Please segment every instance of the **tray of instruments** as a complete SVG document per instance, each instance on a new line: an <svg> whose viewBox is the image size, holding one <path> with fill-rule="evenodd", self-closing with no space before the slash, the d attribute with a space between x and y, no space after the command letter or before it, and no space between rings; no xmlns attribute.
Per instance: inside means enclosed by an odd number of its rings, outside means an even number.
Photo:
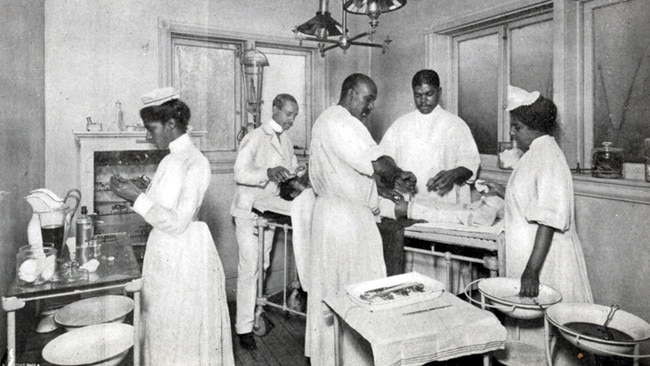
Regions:
<svg viewBox="0 0 650 366"><path fill-rule="evenodd" d="M416 272L411 272L381 279L363 282L346 287L346 291L349 297L356 303L369 310L390 309L437 298L444 292L445 286L440 282Z"/></svg>

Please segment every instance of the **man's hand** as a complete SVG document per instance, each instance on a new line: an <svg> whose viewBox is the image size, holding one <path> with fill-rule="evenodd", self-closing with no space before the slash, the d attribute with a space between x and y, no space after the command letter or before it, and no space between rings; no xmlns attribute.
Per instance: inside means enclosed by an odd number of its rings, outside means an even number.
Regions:
<svg viewBox="0 0 650 366"><path fill-rule="evenodd" d="M275 166L277 167L267 169L267 175L269 179L270 180L278 183L283 182L295 176L287 169L281 166Z"/></svg>
<svg viewBox="0 0 650 366"><path fill-rule="evenodd" d="M404 199L403 195L399 192L397 190L384 187L385 186L378 185L377 187L379 196L390 200L397 204L398 203L404 201Z"/></svg>
<svg viewBox="0 0 650 366"><path fill-rule="evenodd" d="M469 169L462 167L458 167L450 170L441 171L428 181L426 185L428 190L437 192L439 196L443 196L453 189L454 184L461 184L471 177L472 173Z"/></svg>
<svg viewBox="0 0 650 366"><path fill-rule="evenodd" d="M401 171L395 178L395 188L399 188L404 191L414 194L416 193L416 189L417 179L413 173L409 171Z"/></svg>

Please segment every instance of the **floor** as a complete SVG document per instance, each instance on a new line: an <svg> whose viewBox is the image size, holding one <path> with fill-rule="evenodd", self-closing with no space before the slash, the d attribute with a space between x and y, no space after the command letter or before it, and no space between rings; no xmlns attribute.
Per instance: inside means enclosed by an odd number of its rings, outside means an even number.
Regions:
<svg viewBox="0 0 650 366"><path fill-rule="evenodd" d="M266 316L274 325L270 332L266 335L262 337L256 337L257 351L248 351L240 347L238 338L234 332L235 306L234 302L229 304L232 325L233 344L236 366L255 366L259 365L280 366L306 366L310 365L309 360L303 355L304 351L304 340L305 318L301 316L289 315L285 315L280 309L268 308L266 311Z"/></svg>

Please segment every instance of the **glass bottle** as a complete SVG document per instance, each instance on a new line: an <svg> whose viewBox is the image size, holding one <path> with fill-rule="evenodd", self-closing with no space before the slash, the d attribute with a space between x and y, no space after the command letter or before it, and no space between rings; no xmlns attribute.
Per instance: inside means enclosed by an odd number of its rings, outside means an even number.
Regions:
<svg viewBox="0 0 650 366"><path fill-rule="evenodd" d="M126 126L123 119L123 114L121 108L121 103L118 99L115 104L115 124L120 132L125 131L126 131Z"/></svg>

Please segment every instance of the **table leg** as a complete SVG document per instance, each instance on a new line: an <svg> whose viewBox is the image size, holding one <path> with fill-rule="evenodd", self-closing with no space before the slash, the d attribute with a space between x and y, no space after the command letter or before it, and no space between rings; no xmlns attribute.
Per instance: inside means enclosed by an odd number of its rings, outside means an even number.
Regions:
<svg viewBox="0 0 650 366"><path fill-rule="evenodd" d="M453 292L452 275L452 268L451 253L448 251L444 253L445 264L446 266L446 277L447 277L446 281L447 291Z"/></svg>
<svg viewBox="0 0 650 366"><path fill-rule="evenodd" d="M333 320L334 342L334 354L335 366L341 366L342 364L341 360L340 343L341 336L340 331L341 330L338 315L335 313L333 313Z"/></svg>
<svg viewBox="0 0 650 366"><path fill-rule="evenodd" d="M144 281L142 277L137 279L133 280L124 287L124 290L129 293L133 293L134 304L133 323L133 338L134 342L133 351L133 366L139 366L141 361L141 293Z"/></svg>
<svg viewBox="0 0 650 366"><path fill-rule="evenodd" d="M483 365L486 366L491 366L491 358L489 353L483 355Z"/></svg>
<svg viewBox="0 0 650 366"><path fill-rule="evenodd" d="M8 350L7 357L7 366L15 366L16 360L16 348L15 325L15 312L10 310L7 314L7 352Z"/></svg>
<svg viewBox="0 0 650 366"><path fill-rule="evenodd" d="M257 295L255 315L253 329L254 333L259 336L263 336L267 334L268 330L264 323L265 321L262 316L263 312L263 307L266 303L266 299L264 297L264 278L265 274L264 265L264 246L265 242L264 238L267 225L267 220L259 218L256 223L258 231L258 276Z"/></svg>
<svg viewBox="0 0 650 366"><path fill-rule="evenodd" d="M140 292L134 292L134 304L135 302L134 311L133 321L134 329L134 341L133 364L135 366L139 366L141 357L140 352L140 325L141 317L140 313L141 309L141 296Z"/></svg>
<svg viewBox="0 0 650 366"><path fill-rule="evenodd" d="M552 366L552 361L551 344L552 338L551 329L549 321L548 321L545 316L544 321L544 327L545 347L545 351L547 363L547 366Z"/></svg>

